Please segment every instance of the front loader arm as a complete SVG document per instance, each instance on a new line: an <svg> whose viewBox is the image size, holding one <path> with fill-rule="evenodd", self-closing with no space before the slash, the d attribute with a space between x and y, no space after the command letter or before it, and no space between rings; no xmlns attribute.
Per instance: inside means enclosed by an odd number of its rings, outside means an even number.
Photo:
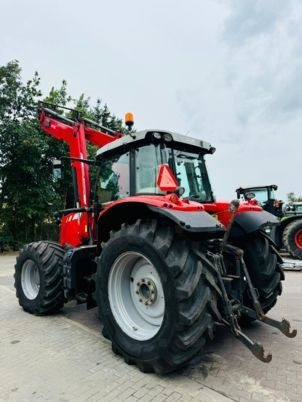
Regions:
<svg viewBox="0 0 302 402"><path fill-rule="evenodd" d="M109 129L102 127L107 133L91 126L101 127L96 123L87 119L72 119L62 116L55 111L46 107L41 106L39 113L41 129L48 134L57 139L66 142L69 146L70 158L87 159L87 151L86 142L89 142L96 146L101 147L121 137L121 134L115 132ZM89 169L88 165L80 161L73 160L71 163L75 179L75 194L77 194L76 205L79 208L88 207L91 205L90 194L90 184Z"/></svg>
<svg viewBox="0 0 302 402"><path fill-rule="evenodd" d="M81 125L66 118L60 118L50 115L47 109L41 109L40 118L41 129L56 139L64 141L68 144L70 157L73 157L83 159L87 159L87 151L84 131ZM73 173L76 198L75 203L77 208L86 207L90 205L90 182L88 166L82 162L76 161L71 162Z"/></svg>

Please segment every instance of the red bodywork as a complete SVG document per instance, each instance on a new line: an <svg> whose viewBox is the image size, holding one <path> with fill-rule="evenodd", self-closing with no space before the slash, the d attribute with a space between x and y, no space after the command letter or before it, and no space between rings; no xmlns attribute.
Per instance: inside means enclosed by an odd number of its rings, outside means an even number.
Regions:
<svg viewBox="0 0 302 402"><path fill-rule="evenodd" d="M231 216L229 209L230 201L216 201L216 202L204 204L205 210L211 214L216 215L217 219L225 226L227 226ZM252 200L248 201L241 202L238 209L237 214L244 212L260 212L264 210L260 207L257 201Z"/></svg>
<svg viewBox="0 0 302 402"><path fill-rule="evenodd" d="M75 158L87 159L87 152L86 143L87 141L99 147L101 147L121 137L121 133L117 133L113 136L99 130L92 128L83 122L77 121L72 124L68 124L55 117L50 116L42 110L40 114L41 129L55 138L64 141L69 145L70 157ZM147 196L145 195L128 197L109 203L99 216L99 220L113 208L119 205L127 203L138 203L147 204L161 208L173 209L185 211L206 211L214 215L223 225L227 226L231 216L229 209L230 202L216 202L204 204L179 198L175 193L163 196ZM73 247L77 247L86 243L90 240L95 241L95 236L94 219L91 212L72 212L63 217L60 226L60 244L63 246L69 245ZM87 208L91 206L90 193L90 184L89 169L87 164L79 161L72 161L71 164L75 168L79 197L79 208ZM169 189L178 185L168 165L162 165L159 172L158 183L162 189ZM238 214L249 211L260 212L262 209L255 200L241 203L238 210Z"/></svg>

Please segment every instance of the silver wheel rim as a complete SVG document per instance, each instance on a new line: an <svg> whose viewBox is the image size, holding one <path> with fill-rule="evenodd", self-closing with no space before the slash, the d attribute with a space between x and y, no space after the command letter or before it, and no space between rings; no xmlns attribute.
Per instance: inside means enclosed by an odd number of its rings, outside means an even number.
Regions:
<svg viewBox="0 0 302 402"><path fill-rule="evenodd" d="M21 276L21 284L24 295L29 299L32 300L36 298L39 292L40 286L40 275L38 267L34 261L32 260L26 260L22 267Z"/></svg>
<svg viewBox="0 0 302 402"><path fill-rule="evenodd" d="M108 288L109 301L112 313L119 327L130 337L140 341L144 341L152 338L158 333L163 321L165 309L165 302L163 289L160 277L156 269L150 261L146 257L139 253L135 252L125 252L116 259L112 267L109 275Z"/></svg>

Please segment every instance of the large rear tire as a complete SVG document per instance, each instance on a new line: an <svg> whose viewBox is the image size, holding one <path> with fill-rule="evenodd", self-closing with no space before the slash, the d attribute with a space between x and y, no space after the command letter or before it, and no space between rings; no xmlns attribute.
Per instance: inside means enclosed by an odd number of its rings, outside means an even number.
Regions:
<svg viewBox="0 0 302 402"><path fill-rule="evenodd" d="M215 290L215 281L211 273L204 252L202 262L200 256L201 250L199 246L175 233L175 227L167 222L152 220L138 220L132 225L123 224L120 230L111 233L110 238L104 246L98 263L97 278L97 298L106 336L112 343L113 351L122 355L127 364L136 364L142 372L168 373L186 365L201 352L207 336L213 337L214 321L219 315Z"/></svg>
<svg viewBox="0 0 302 402"><path fill-rule="evenodd" d="M282 239L283 237L283 243L288 252L290 253L292 257L300 259L302 259L302 219L299 219L299 220L289 223L285 228L283 232Z"/></svg>
<svg viewBox="0 0 302 402"><path fill-rule="evenodd" d="M277 298L282 292L282 285L281 281L284 279L284 275L276 253L271 246L269 241L264 234L258 231L248 236L239 239L233 240L233 243L244 251L244 260L250 275L253 285L258 290L259 300L264 312L268 312L277 302ZM253 307L251 296L247 289L244 295L244 302L247 307Z"/></svg>
<svg viewBox="0 0 302 402"><path fill-rule="evenodd" d="M63 263L64 251L60 245L54 242L42 241L25 245L17 259L15 267L15 281L16 295L20 304L24 310L32 314L39 315L44 315L54 313L61 309L64 303L63 282L62 276L63 272Z"/></svg>

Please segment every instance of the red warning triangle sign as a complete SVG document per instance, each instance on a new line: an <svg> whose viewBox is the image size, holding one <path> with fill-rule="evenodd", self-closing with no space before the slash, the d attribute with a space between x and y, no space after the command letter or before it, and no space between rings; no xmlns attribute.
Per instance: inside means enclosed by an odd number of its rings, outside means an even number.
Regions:
<svg viewBox="0 0 302 402"><path fill-rule="evenodd" d="M168 164L161 164L159 170L157 181L157 184L161 191L168 191L172 192L175 191L178 186L178 183L173 173Z"/></svg>

